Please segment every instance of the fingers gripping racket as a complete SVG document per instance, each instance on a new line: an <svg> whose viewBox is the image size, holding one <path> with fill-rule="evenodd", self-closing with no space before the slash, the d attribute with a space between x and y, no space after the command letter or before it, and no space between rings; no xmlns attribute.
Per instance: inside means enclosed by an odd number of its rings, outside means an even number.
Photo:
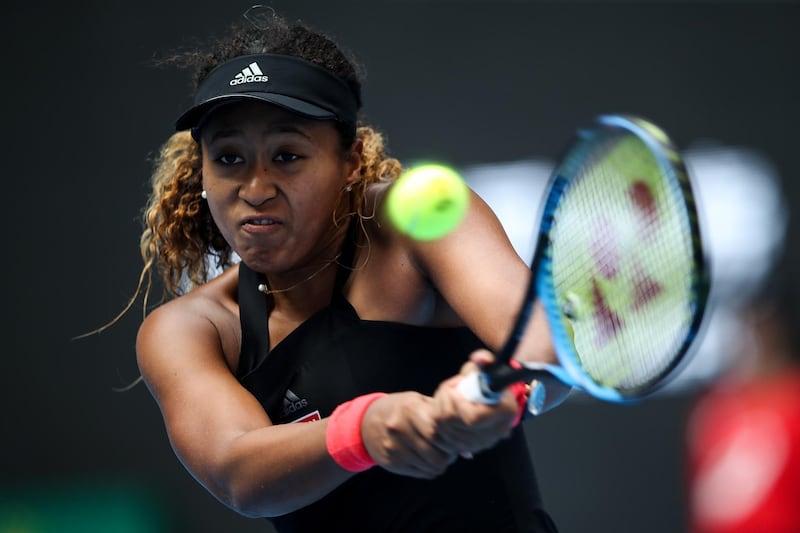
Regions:
<svg viewBox="0 0 800 533"><path fill-rule="evenodd" d="M608 402L623 402L645 396L663 384L675 372L699 330L708 298L709 278L692 189L684 164L666 134L653 124L637 117L610 115L599 117L594 127L580 131L553 172L543 206L530 284L513 331L494 363L461 381L461 392L473 402L496 403L504 389L514 382L536 380L546 386L556 380ZM526 353L516 354L524 338L537 298L544 308L559 364L525 363ZM528 404L533 413L541 408L542 396ZM517 355L512 369L511 355Z"/></svg>

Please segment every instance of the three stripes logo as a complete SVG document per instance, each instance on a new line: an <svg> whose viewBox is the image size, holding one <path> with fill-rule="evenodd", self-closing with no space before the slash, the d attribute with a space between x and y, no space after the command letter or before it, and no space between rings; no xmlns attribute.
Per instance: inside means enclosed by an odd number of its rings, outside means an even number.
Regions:
<svg viewBox="0 0 800 533"><path fill-rule="evenodd" d="M256 62L252 62L239 73L234 78L230 80L229 85L234 86L246 83L261 82L268 82L269 80L268 76L264 74Z"/></svg>
<svg viewBox="0 0 800 533"><path fill-rule="evenodd" d="M297 412L306 409L308 406L308 401L305 399L300 397L288 388L283 401L281 416L281 420L287 418L293 415ZM312 412L290 421L290 423L308 422L320 420L321 416L319 410L316 410Z"/></svg>

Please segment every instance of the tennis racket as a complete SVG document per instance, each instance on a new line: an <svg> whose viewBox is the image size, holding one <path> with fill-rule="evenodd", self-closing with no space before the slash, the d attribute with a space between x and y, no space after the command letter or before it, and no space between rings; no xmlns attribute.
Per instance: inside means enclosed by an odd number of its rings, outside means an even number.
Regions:
<svg viewBox="0 0 800 533"><path fill-rule="evenodd" d="M536 380L543 384L529 400L529 410L537 415L541 411L548 383L560 382L608 402L624 402L644 397L663 385L683 361L700 328L709 293L710 281L691 184L681 157L666 134L654 124L636 116L604 115L590 128L580 130L551 175L543 206L529 287L512 333L493 364L465 377L460 384L462 395L475 402L496 403L504 389L514 382ZM517 354L538 297L544 308L559 364L525 363L526 353Z"/></svg>

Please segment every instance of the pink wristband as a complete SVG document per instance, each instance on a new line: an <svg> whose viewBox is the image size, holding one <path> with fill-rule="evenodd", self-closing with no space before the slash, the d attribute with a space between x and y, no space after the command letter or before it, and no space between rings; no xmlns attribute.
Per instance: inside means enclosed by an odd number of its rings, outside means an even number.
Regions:
<svg viewBox="0 0 800 533"><path fill-rule="evenodd" d="M361 396L340 405L334 410L329 419L326 431L326 444L328 452L337 464L346 470L353 472L360 472L368 469L377 463L369 455L364 445L361 433L361 425L365 412L373 402L388 394L379 392Z"/></svg>
<svg viewBox="0 0 800 533"><path fill-rule="evenodd" d="M511 391L518 403L518 411L517 415L512 423L512 427L516 427L521 421L526 410L530 392L530 387L528 383L520 381L521 382L516 382L509 386L509 390ZM514 359L510 359L509 364L512 368L518 369L522 367L520 363Z"/></svg>

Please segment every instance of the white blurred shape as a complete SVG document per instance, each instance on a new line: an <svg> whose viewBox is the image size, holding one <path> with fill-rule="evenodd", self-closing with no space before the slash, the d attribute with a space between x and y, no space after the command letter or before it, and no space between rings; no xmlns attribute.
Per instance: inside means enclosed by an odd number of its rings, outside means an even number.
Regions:
<svg viewBox="0 0 800 533"><path fill-rule="evenodd" d="M744 304L757 292L783 246L787 223L787 208L782 197L778 176L771 162L758 152L744 148L706 147L685 151L684 156L695 189L705 242L710 254L714 296L723 304L736 306Z"/></svg>

